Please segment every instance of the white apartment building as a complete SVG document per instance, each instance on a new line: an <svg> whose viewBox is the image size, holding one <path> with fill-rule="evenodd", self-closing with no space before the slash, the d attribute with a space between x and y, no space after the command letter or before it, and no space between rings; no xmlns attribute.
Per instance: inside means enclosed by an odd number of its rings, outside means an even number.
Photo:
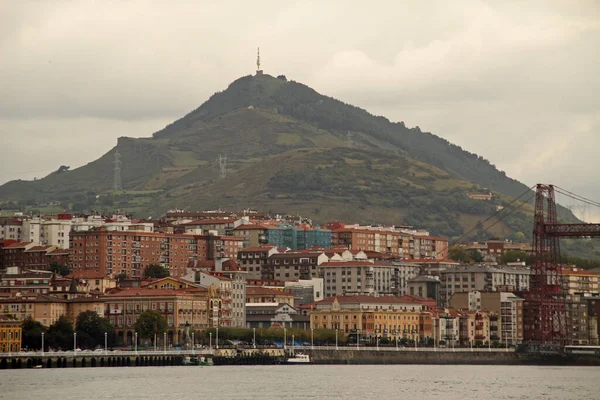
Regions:
<svg viewBox="0 0 600 400"><path fill-rule="evenodd" d="M445 270L440 272L441 285L440 292L442 304L446 304L454 293L475 291L490 292L506 291L508 292L528 290L529 286L530 271L530 267L517 267L497 266L483 265L475 265L450 267Z"/></svg>
<svg viewBox="0 0 600 400"><path fill-rule="evenodd" d="M327 297L338 295L361 295L384 294L391 294L394 287L394 265L365 261L353 261L349 262L326 262L319 265L319 275L324 281L324 296Z"/></svg>

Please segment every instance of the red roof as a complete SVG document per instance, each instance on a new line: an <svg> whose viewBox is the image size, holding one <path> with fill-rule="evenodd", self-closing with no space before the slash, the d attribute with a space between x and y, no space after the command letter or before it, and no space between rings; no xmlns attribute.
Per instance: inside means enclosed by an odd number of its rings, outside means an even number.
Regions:
<svg viewBox="0 0 600 400"><path fill-rule="evenodd" d="M238 253L241 252L267 252L273 249L276 246L265 246L263 247L256 247L244 248L238 251Z"/></svg>
<svg viewBox="0 0 600 400"><path fill-rule="evenodd" d="M25 251L29 252L40 251L45 251L55 246L47 245L49 246L35 246L30 248Z"/></svg>
<svg viewBox="0 0 600 400"><path fill-rule="evenodd" d="M337 299L338 303L387 303L385 304L394 303L398 303L402 304L411 303L415 303L412 301L408 301L402 298L394 296L379 296L357 295L351 296L334 296L326 298L314 304L328 304L333 303L334 300Z"/></svg>
<svg viewBox="0 0 600 400"><path fill-rule="evenodd" d="M196 220L186 223L182 224L185 225L215 225L222 224L233 223L238 219L202 219L200 220Z"/></svg>
<svg viewBox="0 0 600 400"><path fill-rule="evenodd" d="M187 293L184 291L161 289L139 288L128 288L124 289L111 290L105 297L107 298L116 297L125 297L148 296L174 296L181 295Z"/></svg>
<svg viewBox="0 0 600 400"><path fill-rule="evenodd" d="M48 253L48 255L56 256L61 255L69 255L70 253L70 251L65 249L56 249Z"/></svg>
<svg viewBox="0 0 600 400"><path fill-rule="evenodd" d="M263 225L253 224L249 224L245 225L241 225L235 228L234 230L261 230L266 229L268 228Z"/></svg>
<svg viewBox="0 0 600 400"><path fill-rule="evenodd" d="M81 271L75 271L70 274L66 276L67 278L86 279L105 279L108 277L107 276L98 271L90 270L83 270Z"/></svg>
<svg viewBox="0 0 600 400"><path fill-rule="evenodd" d="M222 263L222 267L223 271L230 272L234 272L241 271L237 263L234 259L228 259Z"/></svg>
<svg viewBox="0 0 600 400"><path fill-rule="evenodd" d="M247 286L246 291L246 295L269 295L278 296L285 295L292 296L291 292L286 292L281 290L270 288L255 286Z"/></svg>
<svg viewBox="0 0 600 400"><path fill-rule="evenodd" d="M11 249L18 248L24 248L29 245L33 243L31 242L17 242L4 247L5 248L13 248Z"/></svg>
<svg viewBox="0 0 600 400"><path fill-rule="evenodd" d="M393 267L393 265L391 264L380 263L367 261L351 261L345 262L341 261L337 261L335 262L325 262L320 265L322 267L335 267L339 266L344 267L369 266Z"/></svg>

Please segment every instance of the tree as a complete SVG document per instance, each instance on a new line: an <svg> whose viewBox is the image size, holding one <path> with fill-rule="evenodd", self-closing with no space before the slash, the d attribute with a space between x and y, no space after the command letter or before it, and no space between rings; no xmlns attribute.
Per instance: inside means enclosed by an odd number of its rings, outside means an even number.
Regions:
<svg viewBox="0 0 600 400"><path fill-rule="evenodd" d="M50 270L62 276L65 276L71 273L71 270L69 266L57 262L53 262L50 267Z"/></svg>
<svg viewBox="0 0 600 400"><path fill-rule="evenodd" d="M155 264L151 264L145 269L144 273L145 277L150 278L164 278L170 276L170 274L169 269L163 266Z"/></svg>
<svg viewBox="0 0 600 400"><path fill-rule="evenodd" d="M525 264L530 265L531 259L531 255L525 252L521 251L512 251L512 250L503 253L499 258L498 261L499 264L504 264L521 261L527 263Z"/></svg>
<svg viewBox="0 0 600 400"><path fill-rule="evenodd" d="M167 330L167 322L163 315L159 311L153 310L148 310L141 313L138 318L134 326L135 330L140 336L142 338L152 338L153 340L155 334L159 335L163 333Z"/></svg>
<svg viewBox="0 0 600 400"><path fill-rule="evenodd" d="M116 277L116 279L119 283L122 280L127 279L127 274L124 272L120 272Z"/></svg>
<svg viewBox="0 0 600 400"><path fill-rule="evenodd" d="M47 330L40 322L36 321L31 317L27 317L22 324L22 347L30 349L41 349L42 345L42 333L46 333Z"/></svg>
<svg viewBox="0 0 600 400"><path fill-rule="evenodd" d="M78 341L82 347L88 348L92 348L103 345L105 333L107 333L111 343L114 335L114 327L107 318L100 317L95 311L86 311L80 313L76 321L76 330L78 337Z"/></svg>
<svg viewBox="0 0 600 400"><path fill-rule="evenodd" d="M57 321L49 327L48 332L48 338L49 346L66 350L72 349L73 347L74 330L71 321L64 315L59 317Z"/></svg>
<svg viewBox="0 0 600 400"><path fill-rule="evenodd" d="M469 263L472 259L470 254L463 248L458 246L454 246L449 248L449 258L455 261L466 263Z"/></svg>

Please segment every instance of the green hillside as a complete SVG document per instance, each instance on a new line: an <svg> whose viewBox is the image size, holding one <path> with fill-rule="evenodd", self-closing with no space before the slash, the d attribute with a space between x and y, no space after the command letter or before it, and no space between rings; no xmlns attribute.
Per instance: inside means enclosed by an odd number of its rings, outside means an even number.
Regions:
<svg viewBox="0 0 600 400"><path fill-rule="evenodd" d="M467 152L439 137L371 114L361 109L322 95L302 84L266 75L243 77L235 81L224 91L215 94L197 109L148 138L140 139L121 137L116 146L99 159L77 169L53 173L37 181L12 181L0 187L0 203L15 202L21 209L35 210L39 203L61 201L64 208L79 211L92 209L129 211L140 217L158 216L169 208L184 208L196 210L215 207L230 208L252 207L275 212L292 212L310 216L319 223L339 219L364 223L394 223L427 227L434 233L456 238L528 188L508 177L480 156ZM529 238L531 229L531 207L527 206L495 226L490 233L476 232L471 238L483 239L487 236L512 237L519 231ZM112 192L112 166L115 148L122 158L121 175L124 191ZM467 192L487 192L490 183L496 196L492 202L469 200ZM226 178L220 178L218 156L227 157ZM575 219L567 210L561 209L562 219Z"/></svg>

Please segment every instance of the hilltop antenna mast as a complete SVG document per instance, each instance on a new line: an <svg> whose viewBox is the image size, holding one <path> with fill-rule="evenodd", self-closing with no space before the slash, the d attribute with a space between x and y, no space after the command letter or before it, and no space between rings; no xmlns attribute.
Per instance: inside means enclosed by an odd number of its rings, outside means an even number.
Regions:
<svg viewBox="0 0 600 400"><path fill-rule="evenodd" d="M118 151L119 150L115 150L115 154L113 163L114 165L113 187L113 191L117 191L122 190L121 173L121 162L120 155Z"/></svg>
<svg viewBox="0 0 600 400"><path fill-rule="evenodd" d="M227 156L225 155L226 156L219 155L218 162L219 160L220 176L223 180L224 179L226 178L227 172L226 167L227 169Z"/></svg>
<svg viewBox="0 0 600 400"><path fill-rule="evenodd" d="M263 71L260 68L260 49L258 46L257 51L257 63L256 61L257 68L256 75L262 75Z"/></svg>

